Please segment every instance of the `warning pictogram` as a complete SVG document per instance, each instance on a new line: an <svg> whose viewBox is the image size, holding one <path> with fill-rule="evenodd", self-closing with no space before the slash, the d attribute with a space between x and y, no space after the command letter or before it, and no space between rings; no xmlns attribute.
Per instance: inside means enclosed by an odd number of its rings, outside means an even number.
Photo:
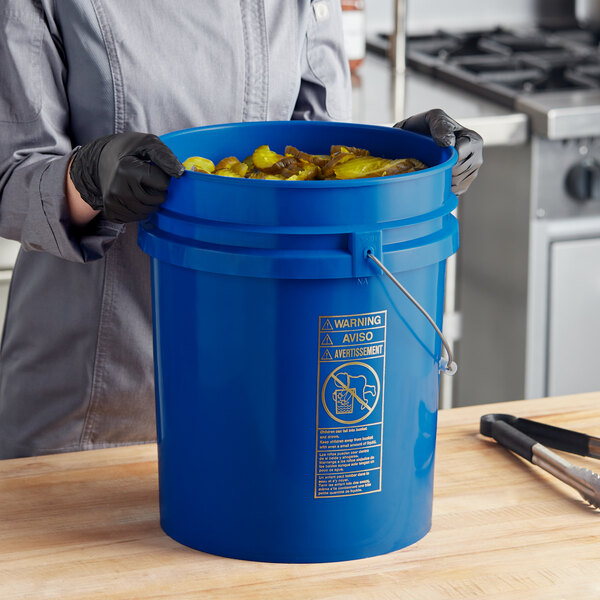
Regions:
<svg viewBox="0 0 600 600"><path fill-rule="evenodd" d="M380 393L380 382L377 373L371 366L361 362L349 362L342 365L333 370L325 380L322 390L322 403L328 415L338 422L347 424L360 422L368 417L376 406Z"/></svg>

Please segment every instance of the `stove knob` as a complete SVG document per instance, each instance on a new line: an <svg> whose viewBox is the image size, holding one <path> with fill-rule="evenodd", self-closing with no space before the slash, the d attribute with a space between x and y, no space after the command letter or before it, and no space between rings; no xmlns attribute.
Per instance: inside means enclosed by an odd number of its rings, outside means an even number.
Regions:
<svg viewBox="0 0 600 600"><path fill-rule="evenodd" d="M572 167L567 174L565 183L568 194L575 200L579 202L585 202L591 200L600 200L600 163L594 160L579 163Z"/></svg>

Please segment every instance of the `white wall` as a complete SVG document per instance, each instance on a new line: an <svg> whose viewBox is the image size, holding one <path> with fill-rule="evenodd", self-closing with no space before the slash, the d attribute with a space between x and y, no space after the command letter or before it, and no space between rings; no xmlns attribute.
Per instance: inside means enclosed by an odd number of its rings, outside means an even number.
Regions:
<svg viewBox="0 0 600 600"><path fill-rule="evenodd" d="M409 34L426 33L442 28L455 31L492 28L499 25L508 27L531 24L541 21L551 24L572 16L574 12L574 0L407 0L407 29ZM391 32L393 28L395 0L365 0L367 15L367 27L369 31Z"/></svg>

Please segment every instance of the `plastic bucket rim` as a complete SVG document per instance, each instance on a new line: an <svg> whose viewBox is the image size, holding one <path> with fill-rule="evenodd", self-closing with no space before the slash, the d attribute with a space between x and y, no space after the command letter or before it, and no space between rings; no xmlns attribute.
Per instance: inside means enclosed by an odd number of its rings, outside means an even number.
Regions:
<svg viewBox="0 0 600 600"><path fill-rule="evenodd" d="M440 147L439 148L449 153L448 158L442 162L419 171L379 177L350 179L346 180L315 180L297 181L256 179L228 177L217 177L211 174L191 171L186 171L182 176L209 181L217 185L251 185L259 188L265 186L272 188L281 187L285 189L296 188L321 188L325 189L350 188L361 186L389 185L401 178L418 179L431 176L438 171L443 171L455 165L458 159L458 154L454 146ZM160 139L168 145L169 140L201 131L208 131L220 129L237 129L241 126L250 128L268 125L284 125L292 127L304 127L308 124L317 128L321 126L386 131L394 128L390 126L373 125L358 123L351 123L331 121L291 121L261 121L228 123L189 128L171 132L161 135ZM404 134L423 139L431 143L435 143L431 137L401 129L395 129Z"/></svg>

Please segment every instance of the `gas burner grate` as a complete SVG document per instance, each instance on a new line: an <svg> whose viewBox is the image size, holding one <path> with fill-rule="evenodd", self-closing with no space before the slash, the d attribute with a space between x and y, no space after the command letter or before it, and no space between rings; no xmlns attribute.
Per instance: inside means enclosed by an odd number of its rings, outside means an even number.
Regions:
<svg viewBox="0 0 600 600"><path fill-rule="evenodd" d="M487 36L483 36L479 41L478 46L483 50L496 53L507 56L511 56L515 54L539 52L546 52L563 51L563 46L557 42L553 43L544 36L534 34L521 36L509 33L501 33L499 34L491 34Z"/></svg>
<svg viewBox="0 0 600 600"><path fill-rule="evenodd" d="M600 88L600 50L598 46L598 33L581 30L551 30L513 31L498 28L488 31L479 31L459 34L440 31L428 36L409 38L407 46L407 63L412 67L469 90L491 98L512 107L518 97L548 91L571 91Z"/></svg>

